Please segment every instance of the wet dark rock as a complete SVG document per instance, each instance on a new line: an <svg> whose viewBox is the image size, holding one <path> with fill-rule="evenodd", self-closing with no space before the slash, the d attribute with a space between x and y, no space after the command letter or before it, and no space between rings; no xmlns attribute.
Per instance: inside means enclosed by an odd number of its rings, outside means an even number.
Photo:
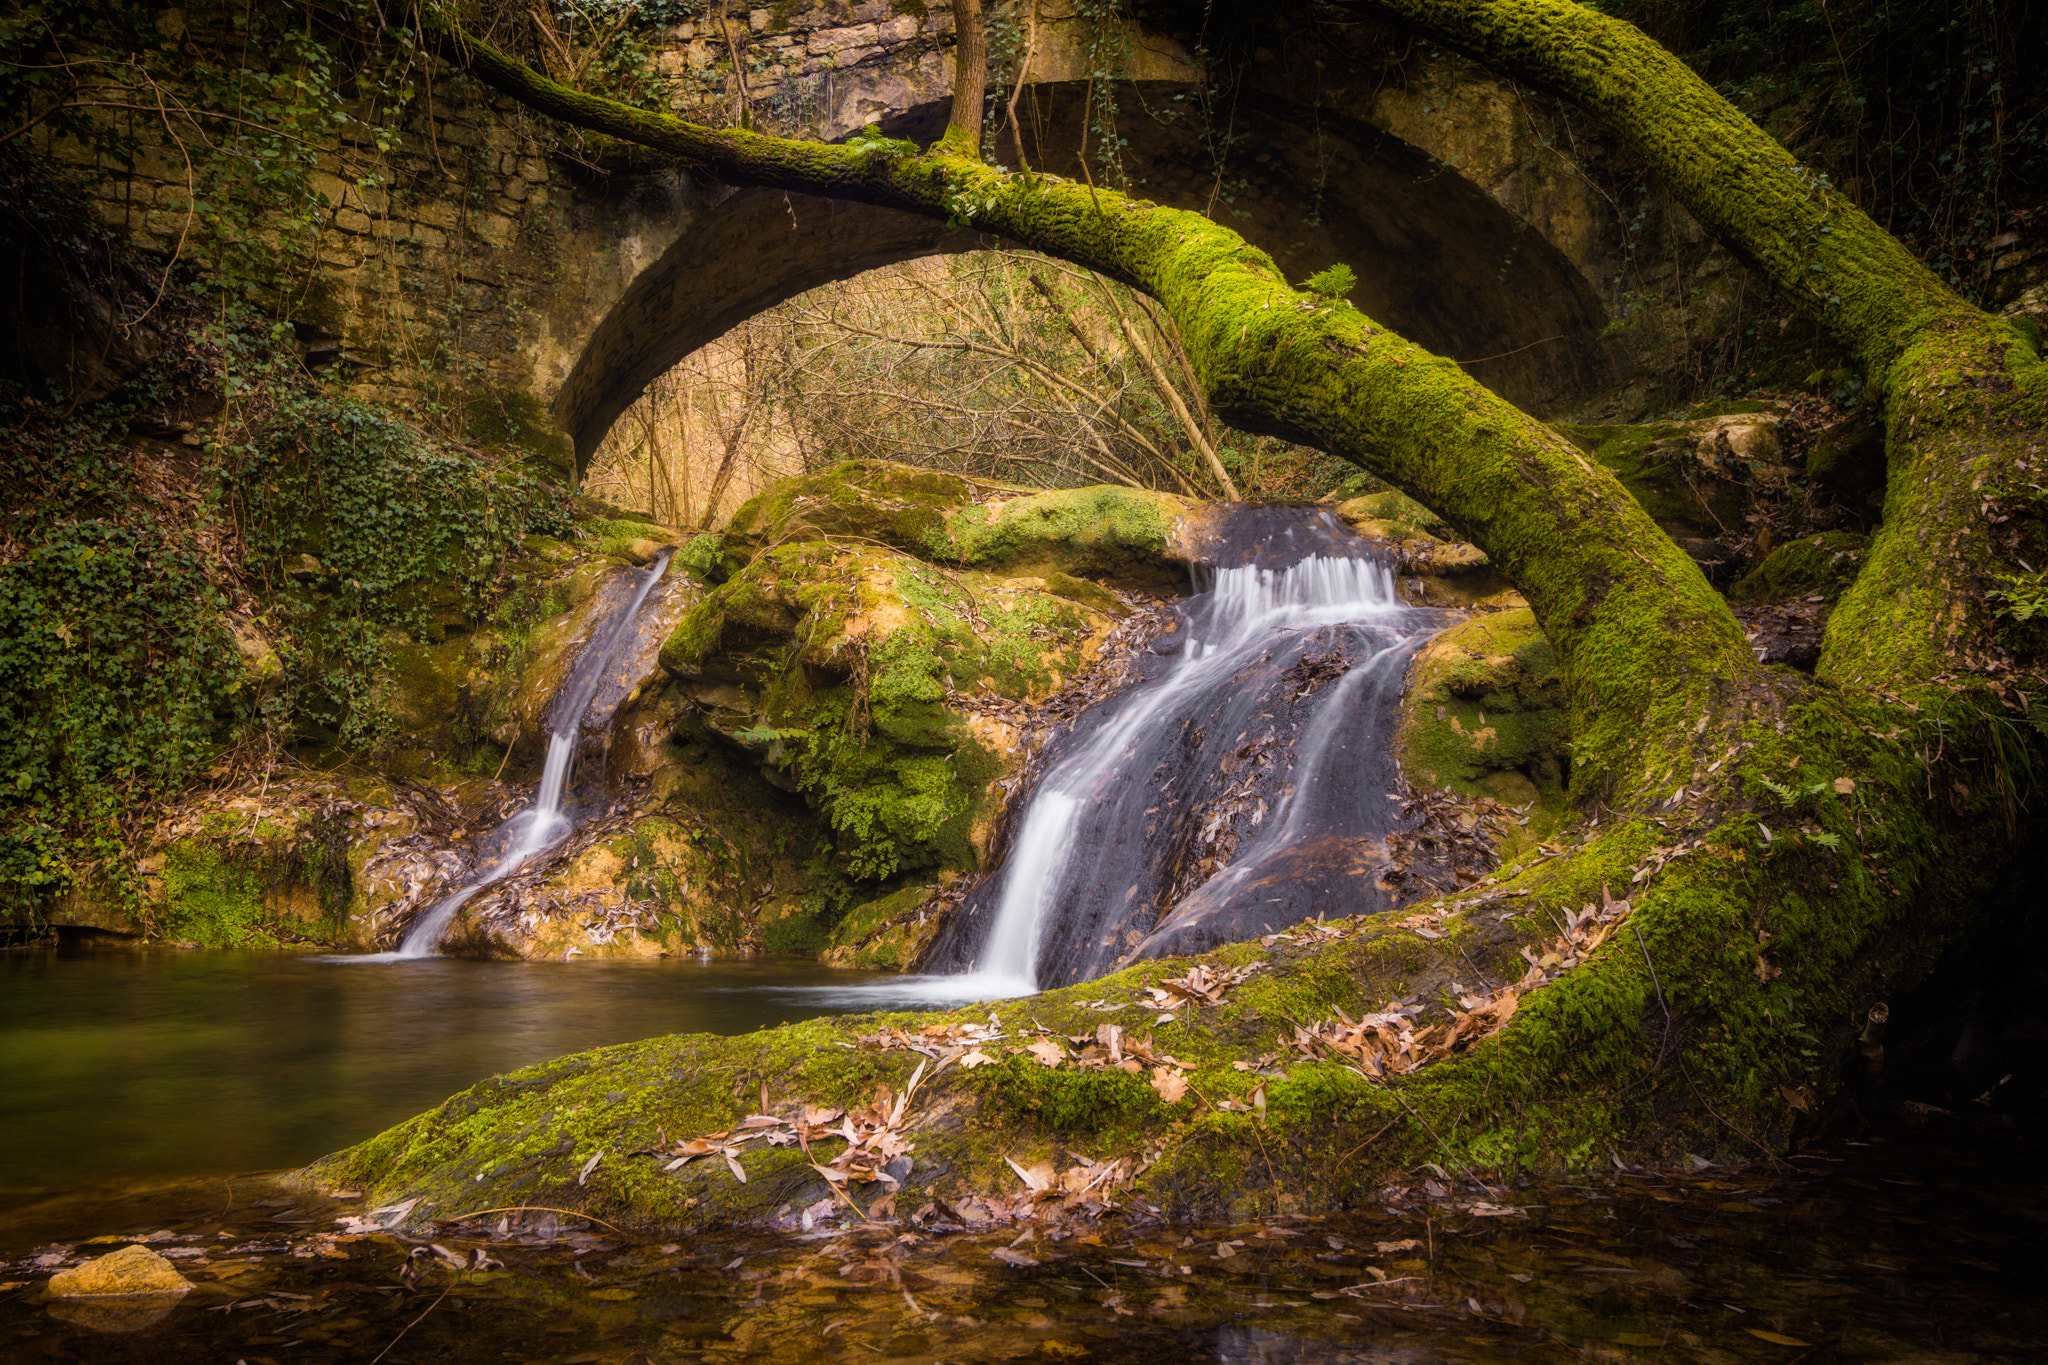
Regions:
<svg viewBox="0 0 2048 1365"><path fill-rule="evenodd" d="M1817 665L1831 607L1817 598L1760 607L1736 607L1735 612L1758 659L1767 663L1781 663L1805 671L1812 671Z"/></svg>

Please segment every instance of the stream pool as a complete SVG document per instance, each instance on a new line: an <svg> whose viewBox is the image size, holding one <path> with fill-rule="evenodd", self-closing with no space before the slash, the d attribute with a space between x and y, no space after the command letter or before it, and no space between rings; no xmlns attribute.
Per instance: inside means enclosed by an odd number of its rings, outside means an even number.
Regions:
<svg viewBox="0 0 2048 1365"><path fill-rule="evenodd" d="M579 1050L673 1032L737 1033L823 1014L903 1005L885 975L828 968L797 958L498 964L449 958L371 964L278 954L43 950L0 955L0 1199L42 1187L292 1167L365 1139L486 1077Z"/></svg>

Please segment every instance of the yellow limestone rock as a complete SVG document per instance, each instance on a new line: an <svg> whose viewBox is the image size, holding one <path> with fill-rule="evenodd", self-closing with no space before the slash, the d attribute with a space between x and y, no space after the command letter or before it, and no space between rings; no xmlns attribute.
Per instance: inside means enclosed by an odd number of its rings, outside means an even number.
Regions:
<svg viewBox="0 0 2048 1365"><path fill-rule="evenodd" d="M53 1298L184 1294L193 1287L166 1258L141 1245L132 1245L52 1276L46 1291Z"/></svg>

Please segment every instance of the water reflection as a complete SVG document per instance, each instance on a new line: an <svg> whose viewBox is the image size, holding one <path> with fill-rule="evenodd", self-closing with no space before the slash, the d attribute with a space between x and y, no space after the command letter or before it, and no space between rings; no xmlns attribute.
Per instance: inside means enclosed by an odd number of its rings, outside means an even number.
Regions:
<svg viewBox="0 0 2048 1365"><path fill-rule="evenodd" d="M802 960L522 963L424 959L391 971L366 971L273 953L0 953L0 1188L295 1166L374 1134L485 1077L579 1050L672 1032L736 1033L850 1008L839 992L889 980L874 973L838 971Z"/></svg>

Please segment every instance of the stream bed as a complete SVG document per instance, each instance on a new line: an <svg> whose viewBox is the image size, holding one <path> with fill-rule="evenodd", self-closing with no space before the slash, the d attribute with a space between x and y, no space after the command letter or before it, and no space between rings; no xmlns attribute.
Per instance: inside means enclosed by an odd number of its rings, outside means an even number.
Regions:
<svg viewBox="0 0 2048 1365"><path fill-rule="evenodd" d="M340 1219L374 1212L243 1176L64 1195L0 1213L0 1359L184 1362L523 1362L575 1365L750 1361L1293 1363L1343 1365L1519 1361L1988 1365L2040 1360L2048 1331L2048 1202L2039 1185L2039 1143L2000 1128L1996 1116L1962 1116L1881 1139L1831 1144L1779 1165L1666 1174L1612 1171L1498 1192L1511 1215L1479 1218L1431 1200L1396 1213L1273 1218L1201 1228L1161 1220L1138 1201L1098 1219L1047 1226L952 1222L939 1209L795 1236L748 1232L644 1243L577 1218L489 1212L420 1239L347 1231ZM47 1301L40 1286L48 1268L145 1239L196 1285L177 1301Z"/></svg>

